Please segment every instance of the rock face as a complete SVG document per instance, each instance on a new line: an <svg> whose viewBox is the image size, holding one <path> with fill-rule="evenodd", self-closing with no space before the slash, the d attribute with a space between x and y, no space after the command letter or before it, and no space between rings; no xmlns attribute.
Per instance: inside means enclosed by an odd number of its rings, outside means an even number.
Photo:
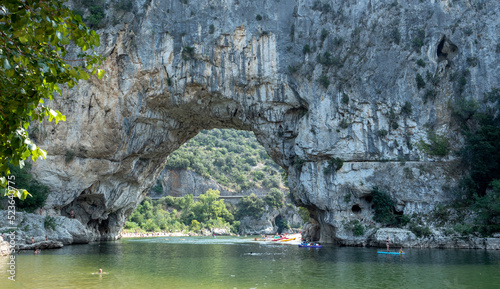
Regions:
<svg viewBox="0 0 500 289"><path fill-rule="evenodd" d="M85 226L78 220L60 216L50 216L19 212L16 212L16 217L13 224L9 221L7 211L0 211L0 231L5 232L12 232L12 227L18 228L12 238L10 234L5 239L9 241L15 239L12 243L16 248L27 249L33 249L38 248L42 249L51 248L58 248L68 244L88 243L93 237Z"/></svg>
<svg viewBox="0 0 500 289"><path fill-rule="evenodd" d="M153 190L149 191L148 195L153 198L160 198L169 195L175 197L182 197L188 194L191 194L196 197L205 193L209 189L218 190L222 196L227 197L224 201L235 204L239 199L238 197L246 196L253 193L258 196L262 197L269 193L269 189L253 187L240 191L231 190L213 180L207 179L195 172L188 170L169 170L165 169L159 174L158 181L160 182L162 190L158 192Z"/></svg>
<svg viewBox="0 0 500 289"><path fill-rule="evenodd" d="M431 156L421 143L430 143L428 130L449 138L453 150L460 146L462 140L448 105L461 95L477 99L500 83L499 30L500 3L496 1L340 1L287 0L275 1L169 1L143 0L134 2L132 11L119 10L109 1L103 28L98 30L107 73L102 81L94 79L58 96L52 105L68 116L67 122L56 125L47 122L33 129L32 134L39 145L48 151L47 159L34 164L35 177L52 188L45 207L48 213L66 216L73 210L88 240L114 239L129 215L151 187L165 164L167 156L202 129L231 128L253 131L270 156L288 172L291 193L297 204L307 207L316 221L322 243L343 240L342 222L353 220L367 223L371 220L370 191L373 185L383 189L397 201L399 211L407 214L428 212L438 203L451 201L452 191L460 176L460 168L452 153L443 157ZM340 158L345 164L338 170L332 169L331 158Z"/></svg>

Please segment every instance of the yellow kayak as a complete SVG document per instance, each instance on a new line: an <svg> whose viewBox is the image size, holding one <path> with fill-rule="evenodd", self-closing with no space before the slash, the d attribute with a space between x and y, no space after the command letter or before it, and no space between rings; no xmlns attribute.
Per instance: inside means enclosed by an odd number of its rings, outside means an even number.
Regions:
<svg viewBox="0 0 500 289"><path fill-rule="evenodd" d="M280 240L280 242L285 242L294 240L297 238L293 237L295 238L291 238Z"/></svg>

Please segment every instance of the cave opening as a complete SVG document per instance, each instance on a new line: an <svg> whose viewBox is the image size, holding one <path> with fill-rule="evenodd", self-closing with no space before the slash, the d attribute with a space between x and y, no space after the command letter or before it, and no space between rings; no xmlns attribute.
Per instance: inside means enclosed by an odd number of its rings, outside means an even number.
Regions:
<svg viewBox="0 0 500 289"><path fill-rule="evenodd" d="M351 209L352 212L357 214L361 213L362 210L360 206L358 205L360 204L356 204L352 206Z"/></svg>
<svg viewBox="0 0 500 289"><path fill-rule="evenodd" d="M446 60L451 61L458 53L458 47L447 38L445 34L440 40L437 45L436 54L437 54L438 62Z"/></svg>

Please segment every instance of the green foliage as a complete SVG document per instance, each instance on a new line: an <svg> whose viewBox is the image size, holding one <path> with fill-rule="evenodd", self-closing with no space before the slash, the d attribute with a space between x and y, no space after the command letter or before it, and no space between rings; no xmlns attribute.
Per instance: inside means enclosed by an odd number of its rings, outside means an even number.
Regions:
<svg viewBox="0 0 500 289"><path fill-rule="evenodd" d="M465 137L465 145L459 152L468 173L461 181L463 196L470 208L476 211L477 217L475 226L464 224L457 225L454 229L458 234L467 235L473 232L478 232L486 236L500 230L500 182L498 178L500 174L500 89L494 87L479 101L462 97L457 98L451 106L453 115L458 123L462 124L462 132Z"/></svg>
<svg viewBox="0 0 500 289"><path fill-rule="evenodd" d="M131 12L133 8L133 4L131 0L126 0L124 1L122 0L116 3L116 7L118 10L122 10L126 12Z"/></svg>
<svg viewBox="0 0 500 289"><path fill-rule="evenodd" d="M196 220L192 220L190 226L191 231L196 232L200 231L202 228L202 227L201 223Z"/></svg>
<svg viewBox="0 0 500 289"><path fill-rule="evenodd" d="M326 90L330 84L330 81L326 75L321 75L318 81Z"/></svg>
<svg viewBox="0 0 500 289"><path fill-rule="evenodd" d="M71 162L74 158L76 154L73 150L67 150L65 154L65 163L67 163Z"/></svg>
<svg viewBox="0 0 500 289"><path fill-rule="evenodd" d="M296 73L299 69L299 66L295 65L294 66L290 65L288 67L288 71L292 74Z"/></svg>
<svg viewBox="0 0 500 289"><path fill-rule="evenodd" d="M135 230L133 229L138 229L140 228L138 224L134 222L128 221L126 221L126 223L124 227L124 229L130 229Z"/></svg>
<svg viewBox="0 0 500 289"><path fill-rule="evenodd" d="M90 79L89 72L97 74L100 79L104 72L97 69L103 58L94 53L94 47L100 46L99 37L94 31L87 28L80 17L66 7L61 0L26 1L18 0L2 1L2 6L8 13L3 14L0 23L0 96L0 184L0 195L13 194L23 199L27 196L27 192L6 189L8 183L6 178L11 174L7 163L23 168L25 159L31 156L34 161L40 157L45 158L46 152L38 147L30 140L27 130L32 121L41 121L46 117L51 121L65 120L65 115L46 106L43 99L53 100L54 95L62 92L62 86L67 85L70 89L80 81ZM78 66L66 59L70 45L78 54Z"/></svg>
<svg viewBox="0 0 500 289"><path fill-rule="evenodd" d="M342 45L342 44L344 41L342 37L336 37L332 40L334 41L332 42L334 46L338 46Z"/></svg>
<svg viewBox="0 0 500 289"><path fill-rule="evenodd" d="M412 114L412 104L408 101L406 101L402 107L401 112L404 115L408 116Z"/></svg>
<svg viewBox="0 0 500 289"><path fill-rule="evenodd" d="M309 222L310 218L310 215L308 210L306 209L308 208L303 207L299 207L299 215L304 222Z"/></svg>
<svg viewBox="0 0 500 289"><path fill-rule="evenodd" d="M494 98L494 89L486 101L492 105L488 109L483 111L477 110L470 116L463 128L463 132L465 136L465 145L460 152L460 156L470 169L470 178L473 183L472 190L469 195L477 194L482 197L486 194L486 190L491 184L500 174L500 119L497 114L500 110L500 105L498 100L491 102ZM465 115L470 115L470 112L455 113ZM475 107L471 105L467 108Z"/></svg>
<svg viewBox="0 0 500 289"><path fill-rule="evenodd" d="M206 193L200 195L196 202L191 194L180 198L176 198L168 196L157 201L146 198L136 209L130 216L124 229L154 231L167 230L174 231L191 229L193 231L199 231L202 229L209 229L227 227L234 222L234 216L230 213L222 199L219 199L220 195L219 191L209 189Z"/></svg>
<svg viewBox="0 0 500 289"><path fill-rule="evenodd" d="M416 79L417 87L419 90L425 87L426 84L422 76L418 73L417 72Z"/></svg>
<svg viewBox="0 0 500 289"><path fill-rule="evenodd" d="M479 63L479 61L477 57L467 57L466 61L468 65L472 67L476 67Z"/></svg>
<svg viewBox="0 0 500 289"><path fill-rule="evenodd" d="M103 0L84 0L82 4L88 8L90 14L85 20L85 21L89 26L93 28L97 28L105 16L104 4L105 4ZM120 3L120 7L127 8L129 4L125 2L126 3ZM129 5L132 5L131 1Z"/></svg>
<svg viewBox="0 0 500 289"><path fill-rule="evenodd" d="M438 91L434 89L427 89L425 93L424 94L423 98L424 102L427 102L429 100L434 101L438 94Z"/></svg>
<svg viewBox="0 0 500 289"><path fill-rule="evenodd" d="M425 67L426 65L425 61L422 59L418 59L416 62L416 64L422 67Z"/></svg>
<svg viewBox="0 0 500 289"><path fill-rule="evenodd" d="M449 141L445 136L441 136L437 134L433 131L429 130L427 134L427 137L430 143L431 144L428 144L421 140L419 144L419 148L429 155L443 157L449 154L450 150L450 146Z"/></svg>
<svg viewBox="0 0 500 289"><path fill-rule="evenodd" d="M390 128L392 128L394 130L398 129L399 126L398 121L399 116L396 114L392 107L391 108L389 112L388 117Z"/></svg>
<svg viewBox="0 0 500 289"><path fill-rule="evenodd" d="M322 42L328 37L329 33L327 30L323 28L321 31L321 40Z"/></svg>
<svg viewBox="0 0 500 289"><path fill-rule="evenodd" d="M383 129L377 131L377 135L381 138L383 138L387 136L388 132L387 130Z"/></svg>
<svg viewBox="0 0 500 289"><path fill-rule="evenodd" d="M394 211L395 203L389 195L385 192L381 191L376 187L374 187L371 192L373 199L373 203L374 215L373 220L384 225L393 225L397 224L397 220Z"/></svg>
<svg viewBox="0 0 500 289"><path fill-rule="evenodd" d="M324 175L329 174L334 171L337 171L341 169L343 165L343 160L339 158L331 158L333 159L329 159L327 163L328 163L327 167L324 170Z"/></svg>
<svg viewBox="0 0 500 289"><path fill-rule="evenodd" d="M472 234L474 231L474 229L472 225L465 223L458 223L454 225L453 226L453 230L458 234L462 236L466 236Z"/></svg>
<svg viewBox="0 0 500 289"><path fill-rule="evenodd" d="M214 129L209 131L203 130L195 137L190 140L169 156L167 163L166 168L171 169L186 169L194 171L203 176L214 180L230 189L239 190L251 187L251 186L272 187L278 188L282 186L281 177L282 168L272 161L264 149L257 141L253 133L248 131L226 130Z"/></svg>
<svg viewBox="0 0 500 289"><path fill-rule="evenodd" d="M194 59L194 54L195 50L194 47L189 46L185 46L182 51L182 56L183 60L187 61L193 59Z"/></svg>
<svg viewBox="0 0 500 289"><path fill-rule="evenodd" d="M298 170L302 170L301 169L303 166L305 162L305 160L300 158L301 157L296 157L294 160L294 167L298 169Z"/></svg>
<svg viewBox="0 0 500 289"><path fill-rule="evenodd" d="M344 202L349 203L351 201L352 195L351 193L348 193L344 195Z"/></svg>
<svg viewBox="0 0 500 289"><path fill-rule="evenodd" d="M358 221L360 220L353 220L349 222L347 227L353 232L354 236L360 236L364 235L365 231L365 227Z"/></svg>
<svg viewBox="0 0 500 289"><path fill-rule="evenodd" d="M341 169L343 165L343 160L339 158L333 158L328 161L328 164L335 169L335 171L337 171Z"/></svg>
<svg viewBox="0 0 500 289"><path fill-rule="evenodd" d="M328 67L333 66L342 67L343 65L339 57L334 57L328 52L324 52L323 54L319 53L317 55L316 59L318 63L324 65Z"/></svg>
<svg viewBox="0 0 500 289"><path fill-rule="evenodd" d="M32 165L30 163L26 163L25 167L21 169L12 165L9 165L11 172L11 177L15 177L15 179L11 179L12 181L11 186L13 186L20 190L25 190L30 192L31 197L24 199L15 199L17 210L25 211L31 213L37 209L44 206L49 190L47 186L43 185L33 178L31 173L31 169Z"/></svg>
<svg viewBox="0 0 500 289"><path fill-rule="evenodd" d="M268 206L272 208L279 209L283 207L285 202L285 197L283 193L283 192L278 189L274 188L271 188L270 193L269 193L264 197L264 201Z"/></svg>
<svg viewBox="0 0 500 289"><path fill-rule="evenodd" d="M311 49L309 45L307 43L305 46L304 44L303 50L303 54L306 54L311 53Z"/></svg>
<svg viewBox="0 0 500 289"><path fill-rule="evenodd" d="M349 122L344 118L343 118L340 123L339 126L343 129L347 129L349 125Z"/></svg>
<svg viewBox="0 0 500 289"><path fill-rule="evenodd" d="M401 34L398 28L396 27L394 27L391 31L390 38L392 42L398 45L400 44Z"/></svg>
<svg viewBox="0 0 500 289"><path fill-rule="evenodd" d="M425 33L425 31L423 30L418 30L415 37L412 41L412 46L416 52L420 52L421 47L424 45Z"/></svg>
<svg viewBox="0 0 500 289"><path fill-rule="evenodd" d="M286 220L280 216L278 216L277 218L276 216L275 223L277 227L277 231L279 235L280 234L286 229L290 229L290 226Z"/></svg>
<svg viewBox="0 0 500 289"><path fill-rule="evenodd" d="M330 12L331 8L330 4L326 3L323 4L320 0L316 0L311 8L313 10L314 10L326 13Z"/></svg>
<svg viewBox="0 0 500 289"><path fill-rule="evenodd" d="M409 230L413 232L417 237L429 237L432 233L429 227L427 226L421 226L414 222L410 222L409 226Z"/></svg>
<svg viewBox="0 0 500 289"><path fill-rule="evenodd" d="M259 21L260 21L264 18L259 14L256 15L256 20Z"/></svg>
<svg viewBox="0 0 500 289"><path fill-rule="evenodd" d="M55 230L56 226L57 226L56 219L54 217L50 216L46 216L44 219L44 228L48 230Z"/></svg>
<svg viewBox="0 0 500 289"><path fill-rule="evenodd" d="M237 206L237 210L236 215L238 219L241 219L246 216L252 217L257 219L261 217L265 209L264 206L264 201L260 199L254 194L252 193L251 195L243 197L238 203Z"/></svg>
<svg viewBox="0 0 500 289"><path fill-rule="evenodd" d="M241 222L239 221L234 221L232 225L231 223L230 230L233 233L238 233L239 231Z"/></svg>
<svg viewBox="0 0 500 289"><path fill-rule="evenodd" d="M426 79L431 85L436 86L438 85L440 80L438 74L434 75L428 71L426 71Z"/></svg>
<svg viewBox="0 0 500 289"><path fill-rule="evenodd" d="M349 98L347 94L343 93L342 95L341 102L346 105L349 103Z"/></svg>

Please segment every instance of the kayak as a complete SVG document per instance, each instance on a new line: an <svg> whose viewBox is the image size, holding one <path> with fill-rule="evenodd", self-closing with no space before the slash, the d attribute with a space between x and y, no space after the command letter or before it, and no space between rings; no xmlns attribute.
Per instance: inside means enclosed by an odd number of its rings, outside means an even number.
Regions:
<svg viewBox="0 0 500 289"><path fill-rule="evenodd" d="M295 237L293 238L283 239L279 241L281 242L286 242L291 241L297 239Z"/></svg>
<svg viewBox="0 0 500 289"><path fill-rule="evenodd" d="M322 245L316 245L302 244L297 245L300 247L309 248L322 248Z"/></svg>
<svg viewBox="0 0 500 289"><path fill-rule="evenodd" d="M276 238L270 241L274 241L274 242L283 240L286 238Z"/></svg>
<svg viewBox="0 0 500 289"><path fill-rule="evenodd" d="M402 252L404 253L395 252L391 252L377 251L378 254L383 254L398 255L403 255L406 253Z"/></svg>

